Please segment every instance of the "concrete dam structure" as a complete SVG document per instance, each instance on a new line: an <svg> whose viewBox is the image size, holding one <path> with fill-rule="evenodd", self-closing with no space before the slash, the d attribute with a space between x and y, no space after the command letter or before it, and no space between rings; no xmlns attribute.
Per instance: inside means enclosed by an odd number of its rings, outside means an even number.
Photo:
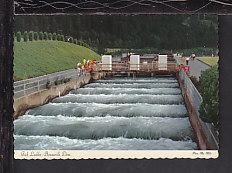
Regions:
<svg viewBox="0 0 232 173"><path fill-rule="evenodd" d="M37 80L27 81L26 83L20 82L16 85L19 89L16 93L24 96L15 99L16 119L14 122L15 126L15 131L14 133L16 150L51 150L55 149L68 150L197 150L218 149L218 137L212 124L203 122L201 119L198 111L202 101L201 96L189 78L184 69L181 69L172 62L167 62L167 57L164 57L165 63L145 63L140 64L126 63L109 63L97 65L93 71L89 74L77 75L75 70L59 74L61 79L55 75L47 76ZM69 81L56 86L46 87L49 82L65 81L69 77ZM33 92L28 94L19 88L25 88L29 86L26 91Z"/></svg>
<svg viewBox="0 0 232 173"><path fill-rule="evenodd" d="M152 78L113 78L101 80L86 85L82 88L72 91L67 95L55 99L50 103L27 111L26 114L15 120L15 149L62 149L89 150L93 149L98 150L111 150L109 149L121 150L193 150L198 148L195 136L188 117L188 112L185 106L178 83L177 79L173 77L154 77Z"/></svg>

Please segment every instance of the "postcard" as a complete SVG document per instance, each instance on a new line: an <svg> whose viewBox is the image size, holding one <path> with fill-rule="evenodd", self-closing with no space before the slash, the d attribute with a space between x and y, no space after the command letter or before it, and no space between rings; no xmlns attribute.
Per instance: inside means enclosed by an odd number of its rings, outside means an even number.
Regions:
<svg viewBox="0 0 232 173"><path fill-rule="evenodd" d="M14 135L15 159L59 159L142 158L201 158L206 159L219 157L219 138L219 100L218 91L219 87L218 54L218 24L216 15L139 15L135 16L105 15L21 15L15 16L14 46Z"/></svg>

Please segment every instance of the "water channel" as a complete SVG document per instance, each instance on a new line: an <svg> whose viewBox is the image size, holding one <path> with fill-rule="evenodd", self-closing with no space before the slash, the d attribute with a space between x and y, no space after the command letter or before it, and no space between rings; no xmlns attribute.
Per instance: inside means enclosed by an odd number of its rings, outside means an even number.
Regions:
<svg viewBox="0 0 232 173"><path fill-rule="evenodd" d="M193 131L189 122L188 115L177 80L172 77L134 78L123 78L117 77L98 81L86 85L82 88L70 92L68 95L54 99L51 103L30 110L25 114L14 121L15 127L15 149L20 150L35 149L39 150L43 149L88 150L190 150L197 149L197 145L194 139Z"/></svg>

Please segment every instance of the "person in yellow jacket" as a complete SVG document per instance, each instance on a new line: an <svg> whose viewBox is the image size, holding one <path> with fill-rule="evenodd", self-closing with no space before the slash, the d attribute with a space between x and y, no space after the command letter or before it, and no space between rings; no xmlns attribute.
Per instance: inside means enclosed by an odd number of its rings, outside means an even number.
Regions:
<svg viewBox="0 0 232 173"><path fill-rule="evenodd" d="M86 64L86 59L84 57L83 62L84 67Z"/></svg>

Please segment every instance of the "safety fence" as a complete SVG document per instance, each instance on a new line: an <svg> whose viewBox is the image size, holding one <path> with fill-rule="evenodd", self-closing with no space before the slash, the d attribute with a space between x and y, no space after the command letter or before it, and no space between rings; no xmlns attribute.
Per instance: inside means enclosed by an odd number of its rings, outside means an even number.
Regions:
<svg viewBox="0 0 232 173"><path fill-rule="evenodd" d="M213 124L212 123L208 123L204 122L201 120L199 111L201 104L203 100L199 92L194 85L191 80L186 73L182 70L179 73L180 80L182 81L185 88L188 94L191 99L191 103L192 103L194 108L195 108L199 121L203 131L206 136L206 137L210 144L214 146L214 147L218 149L219 147L219 142L218 133L215 129Z"/></svg>
<svg viewBox="0 0 232 173"><path fill-rule="evenodd" d="M63 71L62 71L46 75L20 81L14 82L14 98L19 98L35 92L37 92L48 88L53 85L57 85L59 84L66 83L71 80L76 79L76 80L80 77L87 74L87 73L82 70L78 69L71 69Z"/></svg>
<svg viewBox="0 0 232 173"><path fill-rule="evenodd" d="M147 62L141 63L136 64L136 63L115 62L114 62L111 64L103 64L101 63L96 65L96 66L94 69L94 71L104 71L121 72L139 71L148 72L166 71L174 71L174 72L178 70L178 65L177 67L176 63L171 62L165 63L160 63L156 62L148 63Z"/></svg>

